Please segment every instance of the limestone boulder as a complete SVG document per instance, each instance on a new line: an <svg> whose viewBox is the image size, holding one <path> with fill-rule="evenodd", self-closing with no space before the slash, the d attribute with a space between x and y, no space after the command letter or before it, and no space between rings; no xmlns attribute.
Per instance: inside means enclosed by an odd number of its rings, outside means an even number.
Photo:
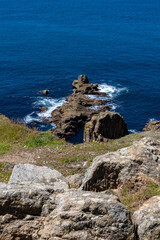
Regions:
<svg viewBox="0 0 160 240"><path fill-rule="evenodd" d="M41 167L28 164L19 164L14 167L10 180L8 184L0 184L1 189L0 194L0 239L5 240L9 240L13 239L18 240L22 239L25 240L47 240L67 239L70 240L76 239L87 240L97 239L98 240L113 239L121 240L134 239L133 225L131 220L129 211L124 205L120 203L117 197L111 194L90 192L75 190L69 190L68 185L62 175L54 169L50 169L46 167Z"/></svg>
<svg viewBox="0 0 160 240"><path fill-rule="evenodd" d="M17 164L13 169L10 179L8 184L18 184L25 185L38 184L44 186L49 186L55 191L61 191L68 189L68 184L67 184L65 179L62 175L61 173L54 169L49 168L44 166L38 166L30 164Z"/></svg>
<svg viewBox="0 0 160 240"><path fill-rule="evenodd" d="M45 167L41 167L29 164L17 164L14 168L8 184L0 184L1 188L0 195L0 214L3 215L7 214L11 214L18 217L23 217L28 214L32 215L37 216L48 214L48 212L54 208L54 194L67 191L69 187L63 176L56 170Z"/></svg>
<svg viewBox="0 0 160 240"><path fill-rule="evenodd" d="M128 209L118 201L117 197L113 195L109 195L100 193L96 193L77 191L71 191L64 194L59 194L56 198L57 202L57 206L44 221L44 227L39 231L40 239L66 239L70 240L72 239L91 240L95 239L100 240L107 240L105 239L114 240L112 239L120 240L133 239L133 228Z"/></svg>
<svg viewBox="0 0 160 240"><path fill-rule="evenodd" d="M101 156L99 156L94 159L92 164L86 173L85 177L81 186L81 189L85 190L94 191L103 191L109 188L115 189L128 182L134 177L134 178L141 173L149 177L154 179L159 182L160 180L160 141L156 140L152 138L146 137L132 145L131 147L121 149L115 152L106 154Z"/></svg>
<svg viewBox="0 0 160 240"><path fill-rule="evenodd" d="M144 203L133 215L133 221L137 230L137 234L138 234L140 240L159 240L160 236L160 196L154 196Z"/></svg>
<svg viewBox="0 0 160 240"><path fill-rule="evenodd" d="M84 133L84 141L87 142L104 142L108 140L106 139L114 139L122 137L128 134L127 125L122 117L119 113L111 112L107 110L108 111L102 112L101 112L98 114L93 116L90 121L85 124Z"/></svg>
<svg viewBox="0 0 160 240"><path fill-rule="evenodd" d="M146 127L142 130L147 131L160 131L160 121L150 121L144 126Z"/></svg>

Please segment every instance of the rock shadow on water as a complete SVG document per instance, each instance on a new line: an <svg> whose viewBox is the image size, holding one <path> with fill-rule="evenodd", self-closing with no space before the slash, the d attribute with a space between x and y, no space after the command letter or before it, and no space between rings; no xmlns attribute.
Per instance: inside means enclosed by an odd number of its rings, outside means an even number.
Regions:
<svg viewBox="0 0 160 240"><path fill-rule="evenodd" d="M83 143L84 130L84 126L82 127L81 128L75 135L70 137L67 139L65 140L68 142L74 144L78 144Z"/></svg>

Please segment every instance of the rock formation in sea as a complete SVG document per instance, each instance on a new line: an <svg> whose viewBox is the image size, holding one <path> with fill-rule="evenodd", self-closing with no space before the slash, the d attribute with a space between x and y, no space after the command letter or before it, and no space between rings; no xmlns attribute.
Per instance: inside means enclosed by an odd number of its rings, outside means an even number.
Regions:
<svg viewBox="0 0 160 240"><path fill-rule="evenodd" d="M93 84L89 83L87 75L80 75L77 80L73 81L72 85L75 89L72 95L67 98L65 103L60 107L59 107L52 112L52 118L55 124L56 124L56 128L53 132L54 135L66 139L74 135L89 121L90 121L93 116L94 115L111 109L106 105L107 101L105 100L101 100L93 99L89 98L89 95L106 96L106 94L99 91L97 84ZM99 128L105 128L109 126L112 128L108 131L108 135L103 137L115 138L123 136L128 133L127 129L126 124L122 124L122 121L118 121L121 120L116 118L120 115L115 115L114 117L110 118L105 127L103 122L102 127L99 121ZM116 135L115 133L114 128L116 129ZM111 112L109 116L113 115ZM97 109L95 107L96 105Z"/></svg>

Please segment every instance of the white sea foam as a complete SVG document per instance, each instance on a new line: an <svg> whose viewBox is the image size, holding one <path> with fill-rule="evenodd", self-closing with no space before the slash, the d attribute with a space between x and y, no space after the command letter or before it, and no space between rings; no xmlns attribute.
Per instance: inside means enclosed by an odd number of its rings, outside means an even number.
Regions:
<svg viewBox="0 0 160 240"><path fill-rule="evenodd" d="M99 88L98 86L100 92L105 92L107 96L103 97L105 96L89 95L85 95L91 99L106 100L108 100L107 107L108 105L111 109L113 111L117 109L117 107L119 107L114 101L115 98L121 94L125 93L123 92L128 92L128 89L125 87L117 87L103 83L104 84L99 84ZM92 108L92 109L96 109L94 108L96 107Z"/></svg>
<svg viewBox="0 0 160 240"><path fill-rule="evenodd" d="M48 108L47 110L42 112L38 113L38 116L41 118L47 118L45 119L51 118L51 114L53 110L54 110L58 107L62 105L65 101L65 98L56 99L48 98L45 99L39 98L37 102L35 104L38 106L44 106Z"/></svg>
<svg viewBox="0 0 160 240"><path fill-rule="evenodd" d="M105 84L99 84L99 88L100 92L104 92L108 95L107 96L113 99L115 97L119 95L123 92L128 92L128 89L125 87L117 87L110 85L103 83Z"/></svg>
<svg viewBox="0 0 160 240"><path fill-rule="evenodd" d="M148 120L151 121L160 121L160 120L154 119L156 118L152 118Z"/></svg>
<svg viewBox="0 0 160 240"><path fill-rule="evenodd" d="M35 108L39 108L44 106L48 109L45 111L41 112L36 110L29 114L24 118L24 122L27 124L31 124L33 122L37 122L41 124L42 126L41 125L42 128L46 126L45 125L40 123L42 123L43 123L44 119L51 119L51 114L56 108L60 106L65 102L65 98L53 99L55 98L45 97L38 97L34 103L33 102L33 107ZM92 99L106 100L110 100L109 101L107 104L111 109L112 111L117 110L115 109L119 106L115 103L114 98L123 93L128 91L127 88L123 87L117 87L109 85L105 83L102 84L99 84L99 88L100 92L104 92L108 95L107 96L87 95L85 95ZM89 108L94 109L98 110L99 108L99 106L94 106ZM52 128L54 128L57 126L53 123L51 123Z"/></svg>
<svg viewBox="0 0 160 240"><path fill-rule="evenodd" d="M24 117L24 122L27 124L29 124L33 122L40 122L41 121L39 117L38 119L36 112L33 112Z"/></svg>
<svg viewBox="0 0 160 240"><path fill-rule="evenodd" d="M129 131L128 129L129 133L134 134L134 133L138 133L139 132L135 129L129 129Z"/></svg>
<svg viewBox="0 0 160 240"><path fill-rule="evenodd" d="M89 109L98 110L102 107L100 106L92 106L88 107Z"/></svg>
<svg viewBox="0 0 160 240"><path fill-rule="evenodd" d="M51 115L52 111L56 109L56 108L60 106L65 102L65 98L56 99L44 97L38 97L34 103L33 102L34 107L41 107L45 106L47 109L46 111L40 112L36 111L29 114L24 118L24 122L27 124L34 122L42 123L44 119L51 119ZM51 123L52 128L54 128L56 127L54 123ZM41 126L42 128L45 127L43 124Z"/></svg>

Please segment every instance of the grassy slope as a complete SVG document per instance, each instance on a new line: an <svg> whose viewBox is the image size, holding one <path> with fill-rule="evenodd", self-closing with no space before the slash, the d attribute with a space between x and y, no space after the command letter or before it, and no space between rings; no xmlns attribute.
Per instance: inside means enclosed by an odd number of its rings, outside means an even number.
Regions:
<svg viewBox="0 0 160 240"><path fill-rule="evenodd" d="M105 153L115 151L121 148L129 146L134 142L146 136L151 136L160 139L160 133L146 132L139 133L126 136L120 139L111 140L106 143L86 143L75 145L70 144L65 142L65 141L54 139L49 131L44 133L36 130L37 129L28 129L25 125L17 123L11 121L7 118L0 114L0 156L4 157L10 154L14 156L15 152L25 152L29 155L31 153L37 155L38 150L38 158L36 158L36 164L40 165L44 165L55 168L61 172L65 175L70 175L79 172L84 172L85 170L90 164L95 156L101 155ZM146 182L146 185L142 188L135 191L129 184L123 187L120 195L120 199L122 203L129 207L131 211L141 203L145 200L152 196L156 195L160 195L160 189L158 185L152 182ZM0 182L7 182L10 176L13 167L15 163L6 162L0 159Z"/></svg>

